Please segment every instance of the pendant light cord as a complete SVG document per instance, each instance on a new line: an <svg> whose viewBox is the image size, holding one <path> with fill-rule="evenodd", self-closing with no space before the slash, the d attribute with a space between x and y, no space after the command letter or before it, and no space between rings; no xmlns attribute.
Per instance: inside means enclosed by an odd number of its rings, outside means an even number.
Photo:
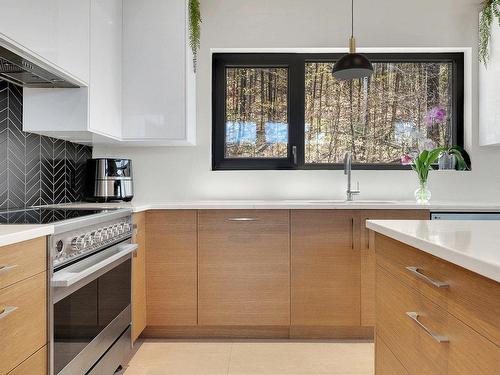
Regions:
<svg viewBox="0 0 500 375"><path fill-rule="evenodd" d="M354 35L354 0L351 0L351 37L355 36Z"/></svg>

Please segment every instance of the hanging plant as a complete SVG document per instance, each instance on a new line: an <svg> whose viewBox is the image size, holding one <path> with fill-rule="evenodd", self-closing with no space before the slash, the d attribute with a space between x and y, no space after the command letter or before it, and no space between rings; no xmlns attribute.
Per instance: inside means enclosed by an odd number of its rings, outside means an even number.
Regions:
<svg viewBox="0 0 500 375"><path fill-rule="evenodd" d="M480 61L486 65L489 59L489 45L491 34L491 30L492 22L496 19L500 26L500 0L483 0L483 4L481 13L480 17L479 28L479 57Z"/></svg>
<svg viewBox="0 0 500 375"><path fill-rule="evenodd" d="M193 69L196 74L198 52L200 45L200 25L202 21L201 17L200 4L199 0L189 0L188 8L189 14L189 37L190 47L192 51L193 59Z"/></svg>

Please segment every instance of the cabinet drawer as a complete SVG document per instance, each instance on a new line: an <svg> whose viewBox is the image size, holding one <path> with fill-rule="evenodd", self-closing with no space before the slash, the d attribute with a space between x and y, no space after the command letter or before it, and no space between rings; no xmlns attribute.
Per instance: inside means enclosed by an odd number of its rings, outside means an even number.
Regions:
<svg viewBox="0 0 500 375"><path fill-rule="evenodd" d="M243 210L217 210L215 211L199 211L199 305L198 324L203 325L243 325L254 326L275 325L290 325L290 260L289 237L289 211Z"/></svg>
<svg viewBox="0 0 500 375"><path fill-rule="evenodd" d="M0 374L4 374L11 370L45 345L47 341L46 300L46 273L44 272L8 287L0 290L0 311L4 311L4 315L0 320L0 326L1 330L0 339Z"/></svg>
<svg viewBox="0 0 500 375"><path fill-rule="evenodd" d="M394 355L381 338L377 336L375 346L375 375L407 375L409 374L402 364Z"/></svg>
<svg viewBox="0 0 500 375"><path fill-rule="evenodd" d="M377 319L376 330L377 334L394 354L408 371L413 374L497 374L500 361L500 348L431 301L422 294L402 283L384 269L378 266L376 284L376 309ZM418 320L413 320L409 313L414 313L418 315L412 317Z"/></svg>
<svg viewBox="0 0 500 375"><path fill-rule="evenodd" d="M46 237L39 238L22 242L11 245L0 247L0 289L39 273L46 270Z"/></svg>
<svg viewBox="0 0 500 375"><path fill-rule="evenodd" d="M430 299L495 343L500 346L500 284L421 251L386 237L377 234L375 241L377 260L377 264L385 268L410 286L418 290ZM443 282L448 285L438 287L435 282ZM417 271L411 271L406 267L416 267ZM415 272L424 275L427 279L420 277Z"/></svg>
<svg viewBox="0 0 500 375"><path fill-rule="evenodd" d="M28 374L33 375L43 375L47 374L47 346L44 346L18 366L15 369L8 373L8 375L24 375Z"/></svg>

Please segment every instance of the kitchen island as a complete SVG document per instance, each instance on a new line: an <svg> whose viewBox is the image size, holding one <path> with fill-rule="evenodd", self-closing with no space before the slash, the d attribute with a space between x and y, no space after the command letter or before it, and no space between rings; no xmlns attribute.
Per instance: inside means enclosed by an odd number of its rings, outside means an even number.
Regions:
<svg viewBox="0 0 500 375"><path fill-rule="evenodd" d="M500 253L500 223L496 221L432 221L368 220L366 226L373 231L371 238L376 255L376 373L427 374L443 374L447 373L466 374L476 373L487 374L498 373L500 358Z"/></svg>

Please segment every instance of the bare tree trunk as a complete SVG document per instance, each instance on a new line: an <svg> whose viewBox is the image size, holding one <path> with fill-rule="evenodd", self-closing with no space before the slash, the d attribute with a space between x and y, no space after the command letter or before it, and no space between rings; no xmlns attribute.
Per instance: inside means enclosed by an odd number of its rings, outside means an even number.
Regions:
<svg viewBox="0 0 500 375"><path fill-rule="evenodd" d="M434 107L439 105L439 64L427 64L427 111ZM434 140L439 140L439 127L437 124L433 124L429 129L428 137Z"/></svg>

